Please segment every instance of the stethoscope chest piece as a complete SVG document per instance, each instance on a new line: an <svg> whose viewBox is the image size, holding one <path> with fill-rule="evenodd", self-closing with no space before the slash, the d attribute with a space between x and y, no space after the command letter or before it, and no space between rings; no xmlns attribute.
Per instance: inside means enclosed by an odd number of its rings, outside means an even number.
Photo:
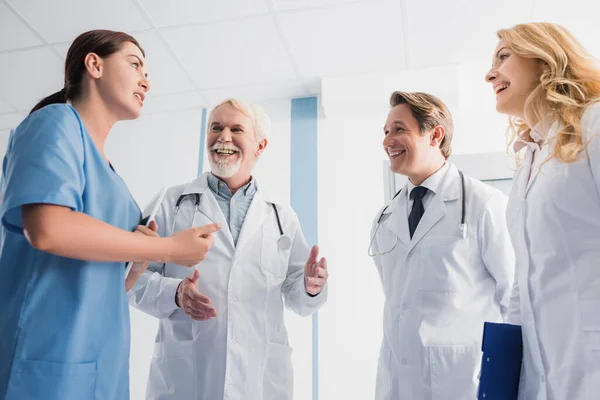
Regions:
<svg viewBox="0 0 600 400"><path fill-rule="evenodd" d="M291 248L292 242L291 238L289 236L285 235L284 235L280 237L277 242L277 245L280 250L288 250Z"/></svg>

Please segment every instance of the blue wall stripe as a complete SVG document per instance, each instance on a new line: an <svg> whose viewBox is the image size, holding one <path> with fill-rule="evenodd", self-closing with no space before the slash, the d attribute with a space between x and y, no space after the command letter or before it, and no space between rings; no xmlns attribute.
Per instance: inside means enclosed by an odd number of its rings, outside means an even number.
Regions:
<svg viewBox="0 0 600 400"><path fill-rule="evenodd" d="M318 205L317 190L318 186L317 177L317 97L293 99L291 105L291 205L297 214L307 241L311 246L318 243ZM314 313L312 317L312 400L318 400L318 313Z"/></svg>
<svg viewBox="0 0 600 400"><path fill-rule="evenodd" d="M202 108L201 129L200 137L199 152L198 167L197 176L202 175L203 171L203 164L205 147L206 137L206 124L207 112L206 108Z"/></svg>

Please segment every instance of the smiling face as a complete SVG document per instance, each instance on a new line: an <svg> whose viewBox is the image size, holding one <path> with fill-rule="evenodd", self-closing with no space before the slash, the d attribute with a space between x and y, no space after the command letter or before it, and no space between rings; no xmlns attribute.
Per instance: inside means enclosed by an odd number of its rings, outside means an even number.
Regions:
<svg viewBox="0 0 600 400"><path fill-rule="evenodd" d="M423 170L428 164L433 152L435 157L440 157L439 142L437 146L433 145L431 135L427 133L422 134L417 121L413 115L409 104L400 104L390 109L384 129L385 136L383 142L384 149L390 160L390 167L393 172L408 176L409 178L421 175Z"/></svg>
<svg viewBox="0 0 600 400"><path fill-rule="evenodd" d="M495 50L492 67L485 77L486 81L492 84L494 92L496 95L496 108L498 112L525 120L525 106L527 98L539 83L542 72L542 68L541 64L537 59L520 57L513 52L504 40L500 40Z"/></svg>
<svg viewBox="0 0 600 400"><path fill-rule="evenodd" d="M101 60L101 72L96 81L98 92L103 100L116 116L120 120L126 120L138 118L140 116L146 94L150 87L146 71L145 59L140 49L134 44L130 42L125 42L119 51Z"/></svg>
<svg viewBox="0 0 600 400"><path fill-rule="evenodd" d="M267 140L257 141L253 120L230 104L226 103L214 110L209 121L209 131L207 137L207 147L212 174L221 178L232 178L238 181L248 181L251 176L251 171L267 144Z"/></svg>

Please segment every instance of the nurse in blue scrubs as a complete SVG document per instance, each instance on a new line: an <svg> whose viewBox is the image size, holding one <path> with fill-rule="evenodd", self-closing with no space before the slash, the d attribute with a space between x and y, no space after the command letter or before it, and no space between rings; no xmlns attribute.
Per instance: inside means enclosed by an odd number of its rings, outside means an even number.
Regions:
<svg viewBox="0 0 600 400"><path fill-rule="evenodd" d="M139 227L141 212L124 182L114 170L104 151L106 138L115 122L139 117L149 85L143 50L134 38L124 33L102 30L85 32L74 41L67 54L64 89L40 102L14 132L4 159L1 216L4 234L1 242L0 267L0 399L13 400L120 400L129 398L129 312L125 289L124 261L157 261L192 266L202 261L212 243L212 234L219 227L212 225L189 229L166 238L155 237L150 230Z"/></svg>

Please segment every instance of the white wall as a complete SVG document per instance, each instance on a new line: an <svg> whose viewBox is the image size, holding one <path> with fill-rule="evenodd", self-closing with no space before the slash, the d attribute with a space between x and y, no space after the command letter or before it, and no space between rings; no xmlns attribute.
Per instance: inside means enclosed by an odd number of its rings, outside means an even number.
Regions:
<svg viewBox="0 0 600 400"><path fill-rule="evenodd" d="M379 139L380 121L361 118L337 118L319 121L319 231L320 245L328 259L330 273L328 302L319 313L320 349L320 388L319 399L369 399L374 397L374 383L377 359L382 329L382 317L383 299L376 270L367 254L368 241L372 217L383 202L383 183Z"/></svg>
<svg viewBox="0 0 600 400"><path fill-rule="evenodd" d="M201 120L201 109L144 116L136 121L119 122L113 129L107 143L106 151L117 172L122 176L141 209L164 185L174 185L194 179L197 175ZM158 325L158 320L131 307L131 355L130 364L131 400L144 399L149 367L152 355L154 339Z"/></svg>

